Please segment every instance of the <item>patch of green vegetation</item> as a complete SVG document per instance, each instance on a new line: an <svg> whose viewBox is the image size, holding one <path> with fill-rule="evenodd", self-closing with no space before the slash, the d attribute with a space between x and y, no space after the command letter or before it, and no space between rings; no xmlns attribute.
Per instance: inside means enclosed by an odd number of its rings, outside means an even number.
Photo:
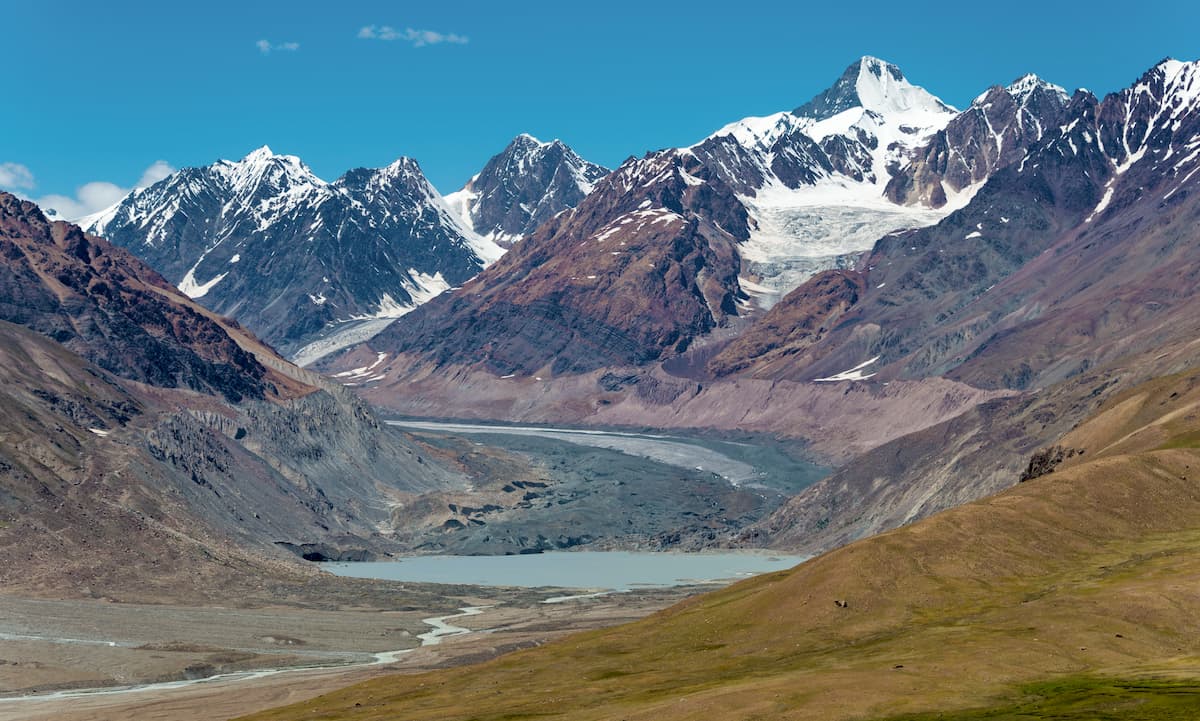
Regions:
<svg viewBox="0 0 1200 721"><path fill-rule="evenodd" d="M935 712L889 717L887 721L1187 721L1200 718L1200 681L1156 679L1135 680L1094 677L1076 677L1055 681L1028 685L1021 688L1022 699L1008 704L972 710L952 712Z"/></svg>
<svg viewBox="0 0 1200 721"><path fill-rule="evenodd" d="M614 669L605 670L587 675L588 680L596 681L627 676L634 672L626 670Z"/></svg>
<svg viewBox="0 0 1200 721"><path fill-rule="evenodd" d="M1200 430L1182 434L1173 437L1156 449L1157 450L1200 448Z"/></svg>

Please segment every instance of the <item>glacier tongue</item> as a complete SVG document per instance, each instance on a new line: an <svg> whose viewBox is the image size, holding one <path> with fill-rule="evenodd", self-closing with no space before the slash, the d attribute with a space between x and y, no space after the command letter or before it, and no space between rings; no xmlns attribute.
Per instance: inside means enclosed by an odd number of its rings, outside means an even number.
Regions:
<svg viewBox="0 0 1200 721"><path fill-rule="evenodd" d="M852 267L860 254L870 249L875 241L891 232L935 224L950 212L950 208L932 209L894 205L883 199L864 195L859 188L849 188L829 183L796 191L777 184L761 189L757 196L740 198L755 222L750 239L741 246L743 273L762 287L757 299L760 307L767 308L816 273L824 270Z"/></svg>

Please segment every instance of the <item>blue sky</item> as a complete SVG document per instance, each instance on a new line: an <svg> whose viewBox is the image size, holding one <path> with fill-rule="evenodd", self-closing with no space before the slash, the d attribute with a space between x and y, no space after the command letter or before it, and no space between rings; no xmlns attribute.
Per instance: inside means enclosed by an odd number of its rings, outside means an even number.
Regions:
<svg viewBox="0 0 1200 721"><path fill-rule="evenodd" d="M561 138L591 160L612 166L654 148L690 144L731 120L795 107L831 84L852 60L867 53L899 64L910 80L960 108L986 87L1032 71L1069 89L1082 86L1101 94L1126 86L1163 56L1200 59L1200 11L1194 1L1163 0L1149 5L1012 0L987 4L855 1L838 3L615 0L585 4L556 2L390 2L347 0L316 2L60 2L6 2L0 27L0 67L4 67L0 113L0 186L36 198L58 195L83 207L177 167L239 158L261 144L301 157L321 176L331 180L353 166L383 166L403 154L417 159L440 191L454 191L519 132Z"/></svg>

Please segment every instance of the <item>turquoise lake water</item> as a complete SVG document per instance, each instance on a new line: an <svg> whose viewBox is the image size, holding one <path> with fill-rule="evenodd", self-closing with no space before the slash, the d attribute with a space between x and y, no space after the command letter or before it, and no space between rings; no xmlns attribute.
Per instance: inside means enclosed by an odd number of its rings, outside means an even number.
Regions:
<svg viewBox="0 0 1200 721"><path fill-rule="evenodd" d="M664 587L710 582L726 582L763 573L788 569L804 560L804 557L758 553L659 553L614 551L610 552L564 552L503 556L419 556L379 562L323 563L322 568L340 576L419 582L492 586L541 587L547 586L597 590L619 590L635 588Z"/></svg>

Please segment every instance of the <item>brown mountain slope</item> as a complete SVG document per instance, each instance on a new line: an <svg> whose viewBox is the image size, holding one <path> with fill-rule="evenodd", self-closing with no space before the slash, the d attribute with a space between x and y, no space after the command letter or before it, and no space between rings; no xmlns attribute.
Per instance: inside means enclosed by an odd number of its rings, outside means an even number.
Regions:
<svg viewBox="0 0 1200 721"><path fill-rule="evenodd" d="M1070 712L1053 718L1111 718L1131 701L1151 710L1171 701L1198 710L1196 649L1200 641L1200 545L1200 448L1195 444L1200 425L1200 374L1194 371L1148 383L1116 399L1062 441L1085 450L1057 470L1004 493L839 549L785 572L757 578L686 602L637 624L580 636L477 666L434 674L381 679L251 719L500 719L533 717L559 719L880 719L908 712L938 712L948 719L973 706L996 709L969 718L1009 718L998 711L1016 704L1051 706L1065 687L1073 694ZM1152 674L1187 676L1191 684L1122 684L1102 679L1143 679ZM1031 682L1043 682L1040 700L1029 696ZM1191 718L1179 710L1153 718Z"/></svg>
<svg viewBox="0 0 1200 721"><path fill-rule="evenodd" d="M682 351L695 340L737 315L739 261L733 245L746 237L746 211L719 179L699 180L690 173L710 174L693 157L665 152L630 161L604 179L580 205L553 218L476 278L420 307L401 323L393 324L369 343L375 351L416 357L418 366L476 365L500 375L531 375L543 369L559 374L587 372L603 366L643 364Z"/></svg>
<svg viewBox="0 0 1200 721"><path fill-rule="evenodd" d="M132 255L97 238L85 235L76 225L48 221L33 204L5 193L0 198L0 318L28 327L65 345L68 349L123 377L162 387L182 387L204 392L216 392L235 402L244 397L257 398L281 393L273 382L281 382L236 343L228 332Z"/></svg>
<svg viewBox="0 0 1200 721"><path fill-rule="evenodd" d="M202 584L251 583L263 573L308 574L299 568L282 569L295 557L276 544L313 544L333 555L348 549L363 552L395 545L379 532L405 520L394 516L397 499L431 490L462 487L461 473L417 458L423 447L379 423L367 408L344 391L287 363L239 327L196 306L129 254L64 223L50 223L34 205L0 193L0 515L0 547L9 560L0 571L6 590L38 593L196 598Z"/></svg>

